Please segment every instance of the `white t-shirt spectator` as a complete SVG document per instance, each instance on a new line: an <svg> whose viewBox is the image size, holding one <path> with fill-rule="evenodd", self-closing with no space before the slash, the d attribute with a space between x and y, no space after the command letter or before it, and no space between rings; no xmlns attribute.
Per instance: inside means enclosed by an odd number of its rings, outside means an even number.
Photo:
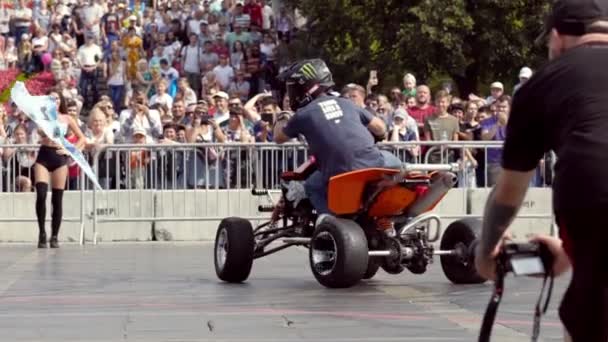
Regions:
<svg viewBox="0 0 608 342"><path fill-rule="evenodd" d="M176 41L171 44L167 46L164 47L163 52L163 56L168 59L169 64L172 64L174 60L179 52L181 48L181 43L178 41Z"/></svg>
<svg viewBox="0 0 608 342"><path fill-rule="evenodd" d="M194 33L198 35L200 34L200 23L201 21L196 19L192 19L188 21L188 25L189 33Z"/></svg>
<svg viewBox="0 0 608 342"><path fill-rule="evenodd" d="M274 61L275 59L275 53L276 45L273 43L270 44L262 43L260 45L260 52L263 53L268 61Z"/></svg>
<svg viewBox="0 0 608 342"><path fill-rule="evenodd" d="M271 6L267 4L266 4L263 9L262 13L263 19L263 30L268 30L271 28L272 22L272 18L274 14Z"/></svg>
<svg viewBox="0 0 608 342"><path fill-rule="evenodd" d="M94 57L98 56L98 60L101 60L102 54L103 56L102 50L98 45L94 44L88 45L86 44L81 46L78 50L77 59L81 66L90 66L98 64Z"/></svg>
<svg viewBox="0 0 608 342"><path fill-rule="evenodd" d="M9 23L13 10L5 8L1 10L0 11L0 33L4 34L8 34L10 29Z"/></svg>
<svg viewBox="0 0 608 342"><path fill-rule="evenodd" d="M201 49L197 46L188 45L183 49L182 56L184 63L184 71L191 73L200 73L200 65L199 60L202 53Z"/></svg>
<svg viewBox="0 0 608 342"><path fill-rule="evenodd" d="M105 127L102 132L100 136L95 136L95 135L89 127L85 131L86 142L90 144L110 144L114 143L114 133L111 127Z"/></svg>
<svg viewBox="0 0 608 342"><path fill-rule="evenodd" d="M97 3L93 3L92 5L84 7L81 11L81 17L83 22L85 26L84 28L85 32L92 32L96 34L100 33L100 27L99 23L92 26L89 30L85 25L90 25L97 21L98 23L104 14L103 8Z"/></svg>
<svg viewBox="0 0 608 342"><path fill-rule="evenodd" d="M221 65L217 65L213 70L214 74L216 75L216 79L222 88L223 89L228 89L229 86L235 74L233 68L229 65L223 66Z"/></svg>
<svg viewBox="0 0 608 342"><path fill-rule="evenodd" d="M169 94L165 93L161 95L156 94L151 97L149 105L151 106L157 103L166 105L170 111L172 109L173 99Z"/></svg>
<svg viewBox="0 0 608 342"><path fill-rule="evenodd" d="M47 44L49 39L48 36L43 36L41 37L34 37L32 40L32 47L36 47L38 46L42 47L46 45Z"/></svg>
<svg viewBox="0 0 608 342"><path fill-rule="evenodd" d="M59 2L55 8L55 12L57 16L61 17L72 14L70 8L66 5L68 4L64 3Z"/></svg>
<svg viewBox="0 0 608 342"><path fill-rule="evenodd" d="M184 96L183 100L186 105L186 106L197 103L197 98L196 94L194 90L190 88L187 88L184 92Z"/></svg>

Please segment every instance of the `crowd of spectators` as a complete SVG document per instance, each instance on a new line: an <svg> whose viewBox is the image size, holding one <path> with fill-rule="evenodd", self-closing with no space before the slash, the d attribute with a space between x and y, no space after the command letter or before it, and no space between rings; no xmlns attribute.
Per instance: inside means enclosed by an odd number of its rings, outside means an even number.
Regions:
<svg viewBox="0 0 608 342"><path fill-rule="evenodd" d="M52 73L56 85L44 92L60 98L60 112L74 116L87 137L86 154L94 156L104 144L152 144L171 145L170 149L132 149L119 152L102 152L98 159L98 174L104 188L182 188L247 186L256 177L267 186L275 186L280 169L292 168L304 159L303 151L229 149L229 143L272 142L272 125L277 114L291 110L283 85L276 81L276 75L294 60L292 41L298 30L300 17L265 0L204 0L159 2L87 0L37 0L31 3L20 0L13 7L4 6L0 15L0 70L18 68L27 74ZM374 73L366 86L347 84L340 94L385 119L388 129L387 142L431 140L503 140L511 99L499 81L491 85L491 94L485 98L471 95L464 99L452 96L449 85L432 95L428 86L417 84L413 74L404 75L402 86L395 86L388 95L377 94L378 77ZM11 104L0 108L0 191L32 191L32 167L36 154L36 148L11 148L18 144L36 144L38 140L36 127ZM404 161L419 161L428 152L430 162L445 160L460 161L472 171L464 174L460 182L463 187L493 185L499 165L500 150L466 149L443 153L414 146L397 152ZM81 188L79 167L70 165L69 189ZM178 143L218 143L213 148L179 149ZM523 68L519 76L524 83L533 73L529 68Z"/></svg>

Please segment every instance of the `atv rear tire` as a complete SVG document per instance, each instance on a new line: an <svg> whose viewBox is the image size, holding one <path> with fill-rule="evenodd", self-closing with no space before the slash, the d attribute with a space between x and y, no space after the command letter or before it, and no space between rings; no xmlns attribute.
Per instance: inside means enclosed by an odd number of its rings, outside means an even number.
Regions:
<svg viewBox="0 0 608 342"><path fill-rule="evenodd" d="M475 284L484 283L486 280L479 275L476 269L473 256L469 251L473 251L471 246L480 238L482 228L480 220L472 218L466 218L454 222L449 225L442 237L440 247L441 251L457 249L461 251L461 255L444 255L440 256L442 268L446 277L454 284Z"/></svg>
<svg viewBox="0 0 608 342"><path fill-rule="evenodd" d="M214 250L214 260L216 273L219 278L224 281L234 283L239 283L245 281L250 274L254 258L254 248L255 244L253 230L251 223L247 220L234 217L230 217L221 221L217 231Z"/></svg>
<svg viewBox="0 0 608 342"><path fill-rule="evenodd" d="M366 272L369 260L368 249L368 242L363 230L358 224L350 220L328 217L317 226L312 238L309 251L309 260L312 273L320 284L329 288L347 288L353 286L361 280Z"/></svg>

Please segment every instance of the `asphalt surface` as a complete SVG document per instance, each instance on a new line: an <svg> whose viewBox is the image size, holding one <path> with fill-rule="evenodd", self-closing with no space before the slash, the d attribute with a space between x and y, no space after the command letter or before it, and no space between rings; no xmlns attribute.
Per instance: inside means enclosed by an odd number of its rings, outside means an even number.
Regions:
<svg viewBox="0 0 608 342"><path fill-rule="evenodd" d="M437 261L426 275L403 274L392 277L382 271L372 280L347 290L331 290L321 287L310 273L307 250L292 248L256 261L249 282L237 285L222 283L216 277L213 264L213 247L211 243L182 244L166 243L104 244L94 246L63 245L57 250L39 250L30 245L0 245L0 341L255 341L476 341L482 316L492 291L492 285L457 286L450 284L444 276ZM541 286L541 280L509 277L506 282L506 292L499 311L492 341L529 341L532 329L533 311ZM549 311L542 321L540 341L559 341L563 338L556 310L569 276L557 281Z"/></svg>

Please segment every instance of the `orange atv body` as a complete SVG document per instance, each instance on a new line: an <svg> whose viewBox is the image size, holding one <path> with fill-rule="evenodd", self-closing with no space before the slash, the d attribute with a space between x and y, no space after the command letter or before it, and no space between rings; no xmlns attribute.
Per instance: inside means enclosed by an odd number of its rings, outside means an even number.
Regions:
<svg viewBox="0 0 608 342"><path fill-rule="evenodd" d="M365 196L366 188L369 184L380 183L388 177L398 176L401 171L392 169L372 168L349 172L331 178L329 183L328 196L328 204L331 211L339 216L356 214L367 208L366 215L371 218L387 218L401 215L407 212L408 208L418 200L427 195L432 182L439 173L433 172L428 174L412 172L406 174L402 182L387 182L377 193L369 207L365 208L364 204L368 200ZM433 210L449 189L448 188L426 206L420 213L424 213Z"/></svg>

